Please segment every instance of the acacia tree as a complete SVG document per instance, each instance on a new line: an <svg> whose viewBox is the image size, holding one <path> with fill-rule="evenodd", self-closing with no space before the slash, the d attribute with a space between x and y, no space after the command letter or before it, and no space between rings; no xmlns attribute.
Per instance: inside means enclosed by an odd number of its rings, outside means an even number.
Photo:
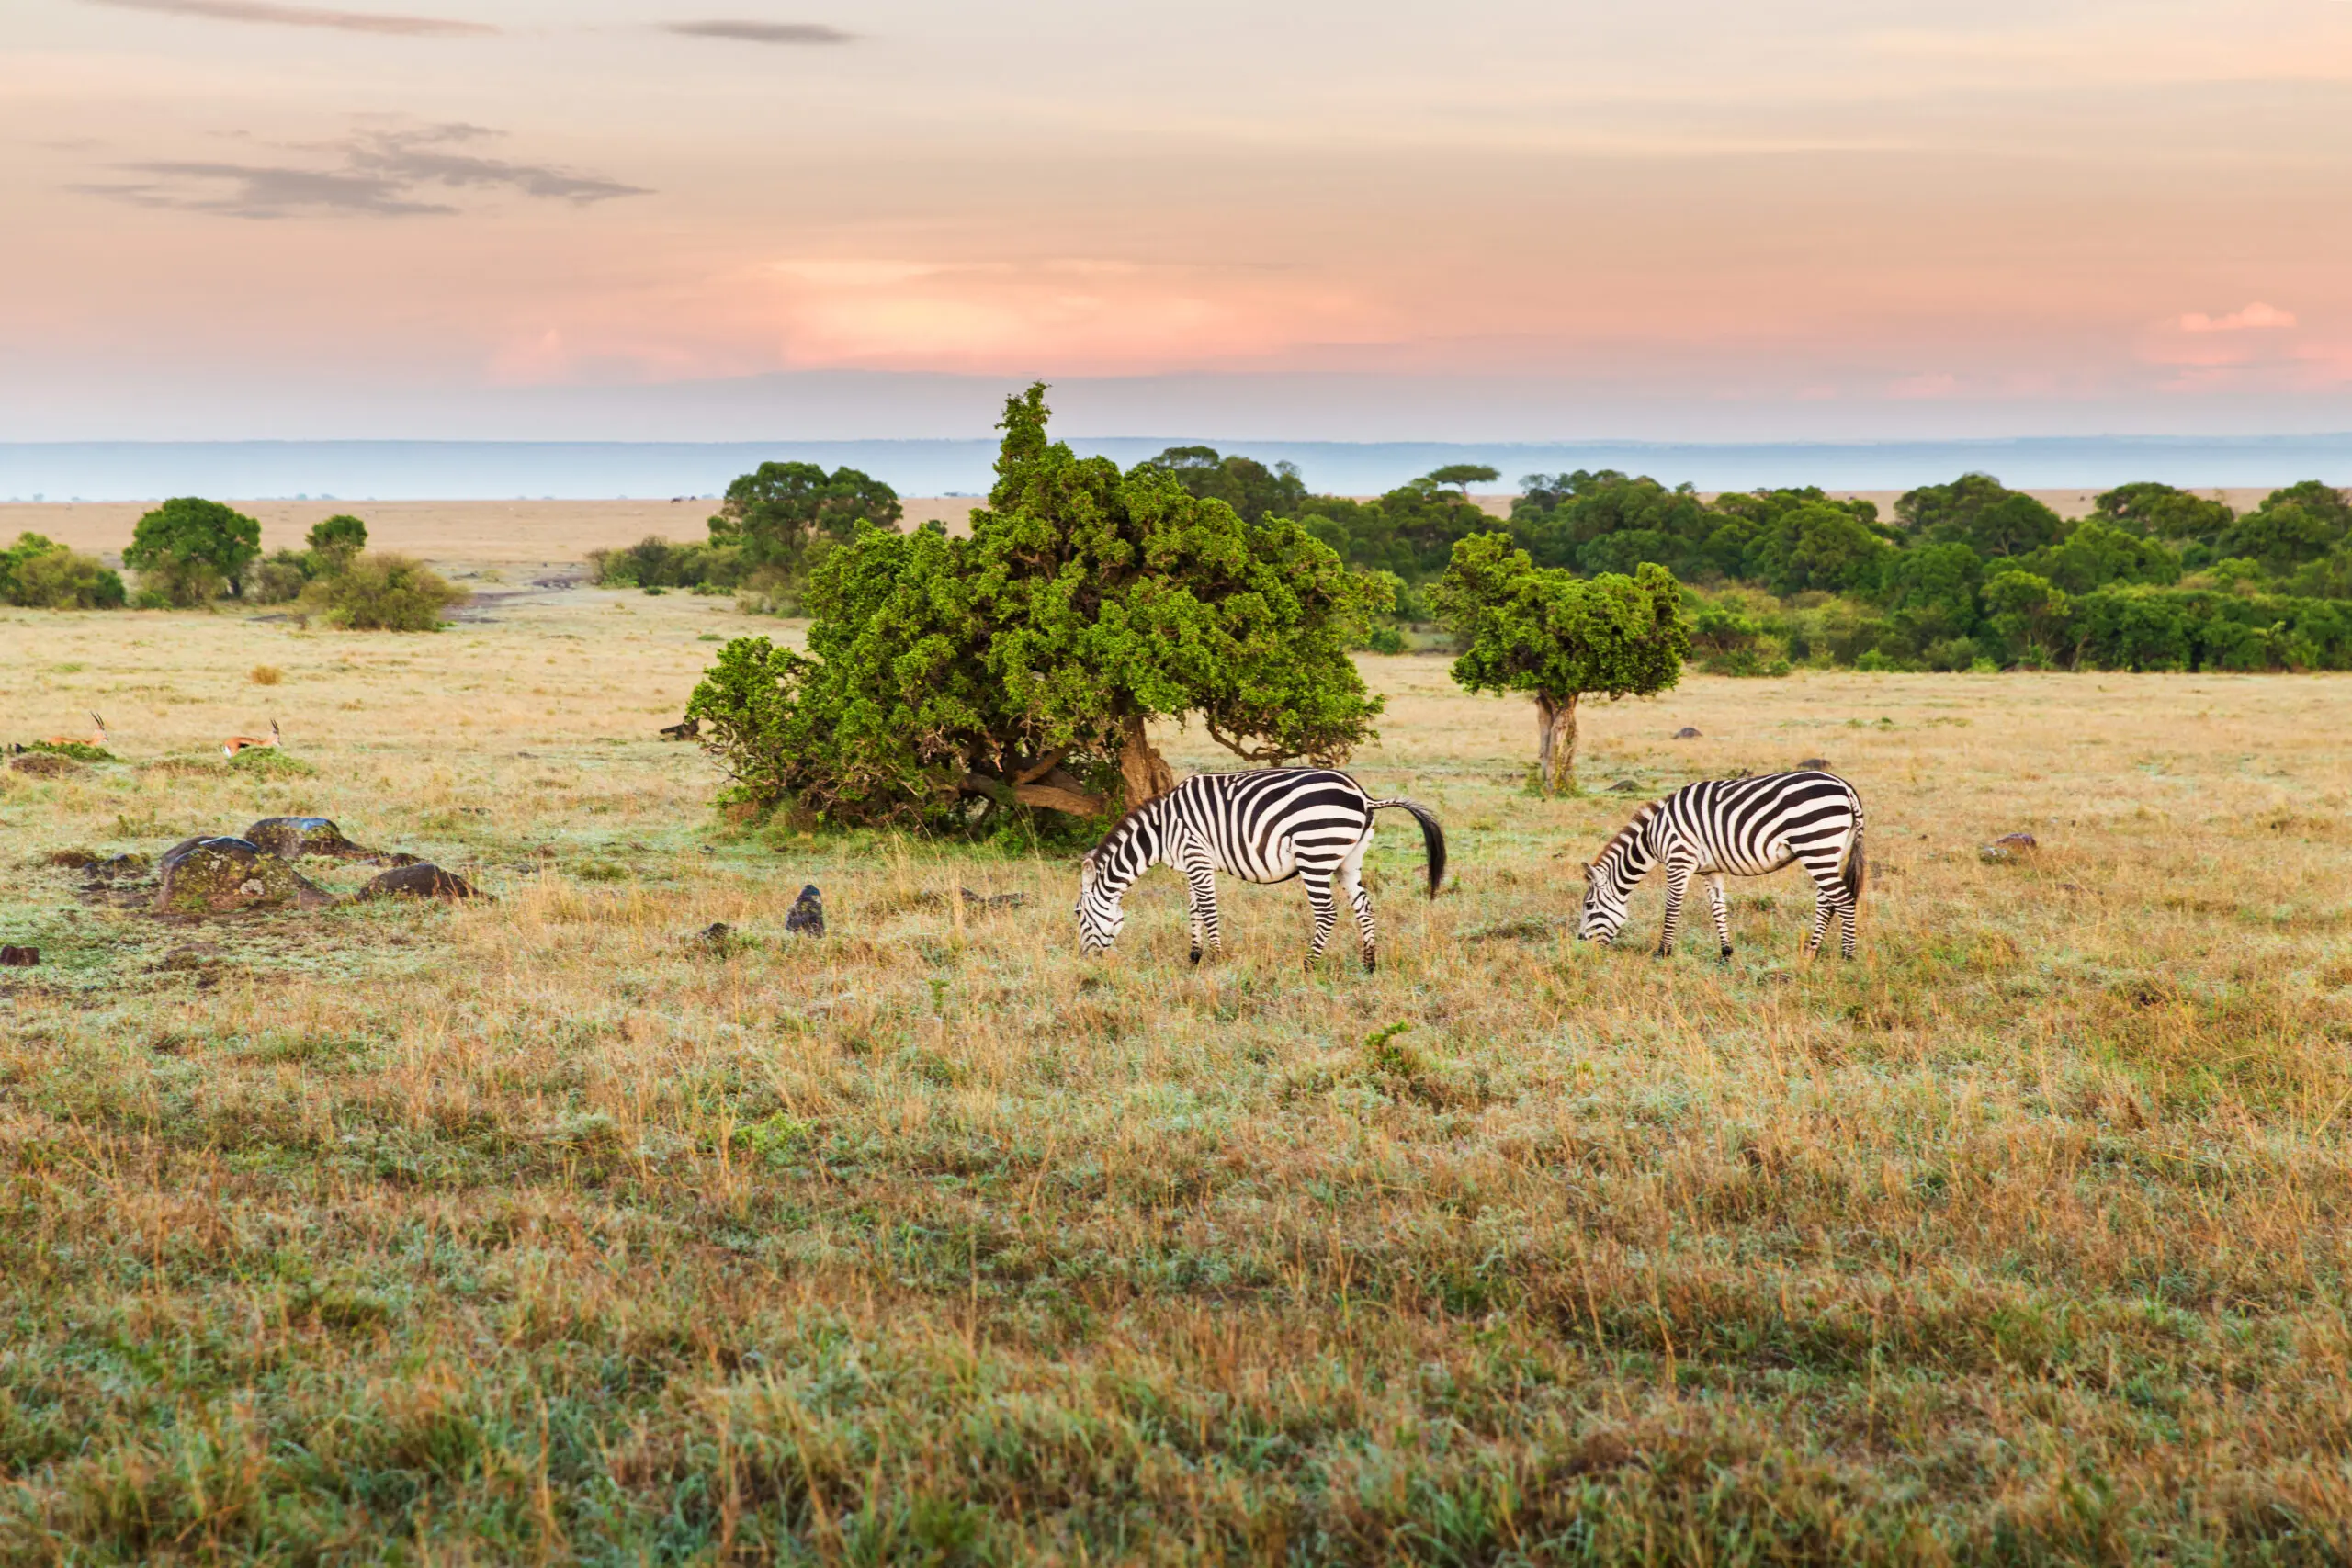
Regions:
<svg viewBox="0 0 2352 1568"><path fill-rule="evenodd" d="M221 503L196 497L169 499L137 520L132 544L123 551L124 564L156 581L171 603L184 606L200 604L217 595L223 586L241 593L243 571L259 554L260 526L257 521Z"/></svg>
<svg viewBox="0 0 2352 1568"><path fill-rule="evenodd" d="M948 820L971 802L1098 815L1117 799L1134 807L1173 787L1174 774L1148 739L1152 718L1200 719L1218 742L1250 761L1339 760L1367 735L1381 701L1366 691L1346 650L1389 600L1386 583L1349 571L1331 549L1287 519L1246 522L1225 502L1193 496L1164 468L1080 457L1047 437L1043 385L1007 400L996 484L967 538L865 527L816 568L808 596L813 619L806 658L753 639L729 645L687 710L712 722L715 747L739 779L738 798L761 806L786 799L839 820Z"/></svg>
<svg viewBox="0 0 2352 1568"><path fill-rule="evenodd" d="M1680 615L1680 586L1663 566L1644 562L1633 576L1607 572L1583 581L1560 569L1537 568L1526 551L1512 548L1508 535L1490 533L1460 540L1434 597L1464 649L1452 669L1455 682L1473 692L1528 692L1535 700L1539 723L1538 778L1545 793L1572 787L1577 704L1586 694L1653 694L1674 686L1690 649L1690 633Z"/></svg>

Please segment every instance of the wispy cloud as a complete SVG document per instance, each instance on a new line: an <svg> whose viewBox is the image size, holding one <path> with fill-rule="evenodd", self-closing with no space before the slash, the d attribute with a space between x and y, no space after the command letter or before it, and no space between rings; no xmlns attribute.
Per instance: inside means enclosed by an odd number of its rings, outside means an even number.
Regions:
<svg viewBox="0 0 2352 1568"><path fill-rule="evenodd" d="M831 45L851 42L857 36L827 24L727 19L706 19L659 24L662 30L680 35L727 39L771 45Z"/></svg>
<svg viewBox="0 0 2352 1568"><path fill-rule="evenodd" d="M484 23L417 16L350 11L309 6L277 4L268 0L85 0L88 3L163 14L243 23L334 29L375 34L413 36L495 34L501 29Z"/></svg>
<svg viewBox="0 0 2352 1568"><path fill-rule="evenodd" d="M2297 324L2297 318L2290 312L2256 301L2239 310L2216 317L2201 312L2188 312L2179 317L2178 325L2183 332L2202 333L2290 328Z"/></svg>
<svg viewBox="0 0 2352 1568"><path fill-rule="evenodd" d="M518 163L454 151L450 147L499 134L478 126L453 124L411 130L366 131L334 145L340 166L322 168L209 161L153 161L118 166L132 179L80 185L74 189L136 205L259 220L339 213L395 217L452 214L459 208L424 197L423 187L491 189L582 205L650 192L620 182L547 164Z"/></svg>

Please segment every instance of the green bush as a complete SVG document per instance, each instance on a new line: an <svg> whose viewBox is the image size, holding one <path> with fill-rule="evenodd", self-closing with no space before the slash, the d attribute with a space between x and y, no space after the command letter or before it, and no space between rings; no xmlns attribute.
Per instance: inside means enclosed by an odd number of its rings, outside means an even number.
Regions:
<svg viewBox="0 0 2352 1568"><path fill-rule="evenodd" d="M677 544L650 536L626 548L592 550L587 557L596 586L614 588L709 588L717 590L734 586L743 576L743 552L740 547L692 543Z"/></svg>
<svg viewBox="0 0 2352 1568"><path fill-rule="evenodd" d="M288 603L298 599L312 578L310 558L297 552L281 549L248 569L245 595L256 603L267 604Z"/></svg>
<svg viewBox="0 0 2352 1568"><path fill-rule="evenodd" d="M0 602L25 607L62 609L101 609L123 607L127 596L122 579L96 558L28 532L21 535L17 544L0 552Z"/></svg>
<svg viewBox="0 0 2352 1568"><path fill-rule="evenodd" d="M456 587L416 560L400 554L364 552L353 558L340 574L313 581L302 592L302 604L334 625L348 630L433 631L440 627L442 611L468 602L471 594Z"/></svg>

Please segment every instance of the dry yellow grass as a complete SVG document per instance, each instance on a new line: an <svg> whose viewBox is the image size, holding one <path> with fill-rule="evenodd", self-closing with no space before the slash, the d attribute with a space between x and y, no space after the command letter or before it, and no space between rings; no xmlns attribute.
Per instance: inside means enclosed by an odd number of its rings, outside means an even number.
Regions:
<svg viewBox="0 0 2352 1568"><path fill-rule="evenodd" d="M1069 854L737 831L713 818L709 763L657 739L722 636L775 629L712 601L575 591L490 603L489 620L406 638L188 615L0 616L0 734L51 733L97 708L123 762L54 779L0 773L11 879L0 940L40 946L42 968L0 972L0 1230L9 1341L0 1357L0 1550L9 1560L1188 1561L2341 1561L2352 1548L2346 1122L2352 1117L2352 753L2339 679L2100 676L1696 678L1665 699L1589 710L1583 777L1643 792L1543 802L1522 791L1533 722L1522 705L1460 696L1437 659L1366 660L1391 707L1358 773L1439 808L1458 872L1443 897L1419 899L1418 835L1390 827L1373 857L1385 968L1297 970L1307 914L1296 888L1227 886L1229 959L1188 970L1180 897L1165 872L1138 888L1121 950L1095 964L1074 953ZM1735 964L1566 942L1577 864L1642 797L1694 776L1825 758L1863 792L1875 873L1860 964L1792 965L1811 900L1795 875L1735 886ZM179 927L78 894L51 850L138 851L294 811L468 871L501 901L453 908L371 906ZM223 768L217 739L277 717L305 774ZM824 888L831 934L789 939L783 915L804 881ZM2014 864L1983 863L1976 845L2022 829L2044 846ZM1218 763L1198 731L1169 738L1181 766ZM1029 895L1018 909L966 908L960 888Z"/></svg>

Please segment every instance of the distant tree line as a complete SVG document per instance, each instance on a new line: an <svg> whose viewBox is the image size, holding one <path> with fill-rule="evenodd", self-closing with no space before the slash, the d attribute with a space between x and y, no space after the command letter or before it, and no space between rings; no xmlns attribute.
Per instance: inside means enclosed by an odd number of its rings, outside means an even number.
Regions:
<svg viewBox="0 0 2352 1568"><path fill-rule="evenodd" d="M263 558L258 521L225 504L199 497L168 499L139 518L121 559L138 577L135 594L98 558L28 532L0 554L0 602L19 606L66 609L204 608L224 597L259 604L292 603L347 629L433 630L445 610L470 597L413 558L368 549L365 521L350 514L328 517L310 529L303 550L280 549Z"/></svg>
<svg viewBox="0 0 2352 1568"><path fill-rule="evenodd" d="M1356 569L1393 576L1400 618L1438 619L1427 591L1446 570L1461 540L1499 533L1534 566L1589 578L1662 566L1683 585L1695 656L1706 669L1760 675L1807 662L1883 670L2075 667L2133 670L2352 668L2352 497L2316 479L2279 489L2242 516L2222 502L2162 483L2129 483L2098 494L2090 515L2069 522L2036 498L1979 473L1905 492L1887 522L1870 501L1834 499L1817 487L1770 489L1713 496L1612 470L1528 475L1507 519L1486 513L1466 492L1494 470L1442 469L1368 501L1308 494L1290 502L1297 522ZM1251 463L1191 447L1179 480Z"/></svg>

